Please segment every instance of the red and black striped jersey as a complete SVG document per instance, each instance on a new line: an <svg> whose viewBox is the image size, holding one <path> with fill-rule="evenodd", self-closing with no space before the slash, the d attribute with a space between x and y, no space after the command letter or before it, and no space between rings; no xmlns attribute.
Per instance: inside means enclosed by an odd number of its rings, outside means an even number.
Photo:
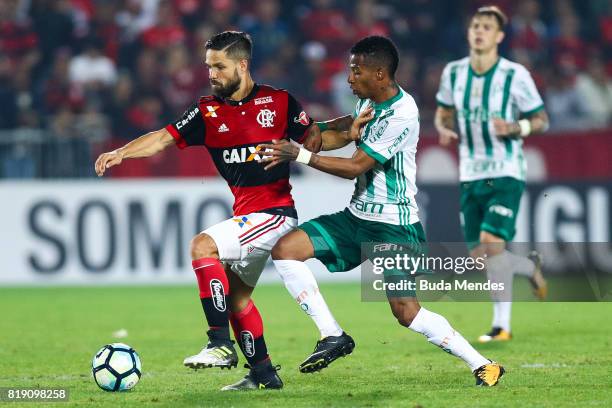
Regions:
<svg viewBox="0 0 612 408"><path fill-rule="evenodd" d="M242 215L285 207L294 207L289 180L289 163L284 163L266 171L260 161L263 152L259 151L258 145L270 142L274 139L292 139L300 144L306 136L306 131L312 122L297 100L286 91L265 85L255 85L249 95L239 102L214 96L203 96L180 117L165 128L175 139L177 146L182 149L191 146L204 146L208 149L219 173L227 182L235 198L233 210L235 215Z"/></svg>

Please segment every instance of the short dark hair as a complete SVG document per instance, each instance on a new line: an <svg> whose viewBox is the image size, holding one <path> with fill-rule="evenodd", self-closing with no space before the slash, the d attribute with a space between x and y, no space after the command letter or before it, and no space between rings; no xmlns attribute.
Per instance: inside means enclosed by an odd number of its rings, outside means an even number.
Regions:
<svg viewBox="0 0 612 408"><path fill-rule="evenodd" d="M480 16L488 16L493 17L497 20L500 31L504 31L506 26L508 22L508 18L499 7L492 5L487 6L479 7L473 17Z"/></svg>
<svg viewBox="0 0 612 408"><path fill-rule="evenodd" d="M371 36L363 38L359 41L351 48L350 53L354 55L363 55L368 65L382 64L393 78L399 63L399 55L396 47L390 39L380 36Z"/></svg>
<svg viewBox="0 0 612 408"><path fill-rule="evenodd" d="M243 59L250 60L252 51L252 41L250 35L244 32L234 31L225 31L215 35L205 43L205 49L210 50L225 51L228 57L232 59L239 60Z"/></svg>

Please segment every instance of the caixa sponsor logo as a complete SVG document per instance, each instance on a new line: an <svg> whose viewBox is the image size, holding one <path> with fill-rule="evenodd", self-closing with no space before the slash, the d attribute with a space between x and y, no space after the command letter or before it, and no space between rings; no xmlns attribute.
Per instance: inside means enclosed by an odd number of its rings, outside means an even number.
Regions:
<svg viewBox="0 0 612 408"><path fill-rule="evenodd" d="M253 334L249 331L241 331L240 335L244 354L248 357L253 357L255 353L254 337Z"/></svg>
<svg viewBox="0 0 612 408"><path fill-rule="evenodd" d="M257 161L261 160L263 157L262 150L260 146L246 146L248 147L235 148L223 150L223 158L224 162L228 164L249 162L254 160Z"/></svg>
<svg viewBox="0 0 612 408"><path fill-rule="evenodd" d="M210 282L210 286L213 304L217 310L222 312L226 310L226 306L224 294L224 290L223 285L221 281L217 279L212 279Z"/></svg>

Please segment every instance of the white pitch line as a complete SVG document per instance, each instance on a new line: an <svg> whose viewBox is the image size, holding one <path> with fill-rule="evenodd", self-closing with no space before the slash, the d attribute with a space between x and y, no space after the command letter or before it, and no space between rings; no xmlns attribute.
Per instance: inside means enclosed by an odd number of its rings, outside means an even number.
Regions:
<svg viewBox="0 0 612 408"><path fill-rule="evenodd" d="M552 363L548 364L540 363L526 363L519 366L522 368L566 368L570 367L570 366L564 363Z"/></svg>

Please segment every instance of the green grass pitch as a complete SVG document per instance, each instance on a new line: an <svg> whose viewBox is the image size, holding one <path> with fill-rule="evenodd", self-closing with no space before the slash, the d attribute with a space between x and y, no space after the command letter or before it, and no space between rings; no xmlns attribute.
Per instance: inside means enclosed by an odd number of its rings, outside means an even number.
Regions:
<svg viewBox="0 0 612 408"><path fill-rule="evenodd" d="M385 303L361 303L358 284L322 285L322 290L340 323L356 340L357 346L353 354L336 362L321 373L305 375L298 372L297 366L313 348L318 334L314 326L280 285L260 286L253 295L264 319L266 340L274 363L282 365L281 375L286 385L282 391L221 393L219 388L244 376L246 369L192 371L182 366L183 357L198 352L204 341L204 323L196 287L0 288L0 387L66 387L70 389L70 401L60 406L151 406L254 407L392 406L405 407L507 407L612 406L612 303L515 303L513 311L514 339L511 343L476 345L485 356L500 361L508 371L496 388L475 387L473 376L463 362L428 343L423 337L397 325ZM141 356L144 374L139 384L129 393L108 393L97 388L90 374L90 360L99 347L112 341L122 341L134 347ZM427 307L446 316L453 326L471 340L490 327L491 307L489 303L431 303ZM120 328L128 329L129 337L119 340L110 335ZM37 403L19 405L42 406Z"/></svg>

